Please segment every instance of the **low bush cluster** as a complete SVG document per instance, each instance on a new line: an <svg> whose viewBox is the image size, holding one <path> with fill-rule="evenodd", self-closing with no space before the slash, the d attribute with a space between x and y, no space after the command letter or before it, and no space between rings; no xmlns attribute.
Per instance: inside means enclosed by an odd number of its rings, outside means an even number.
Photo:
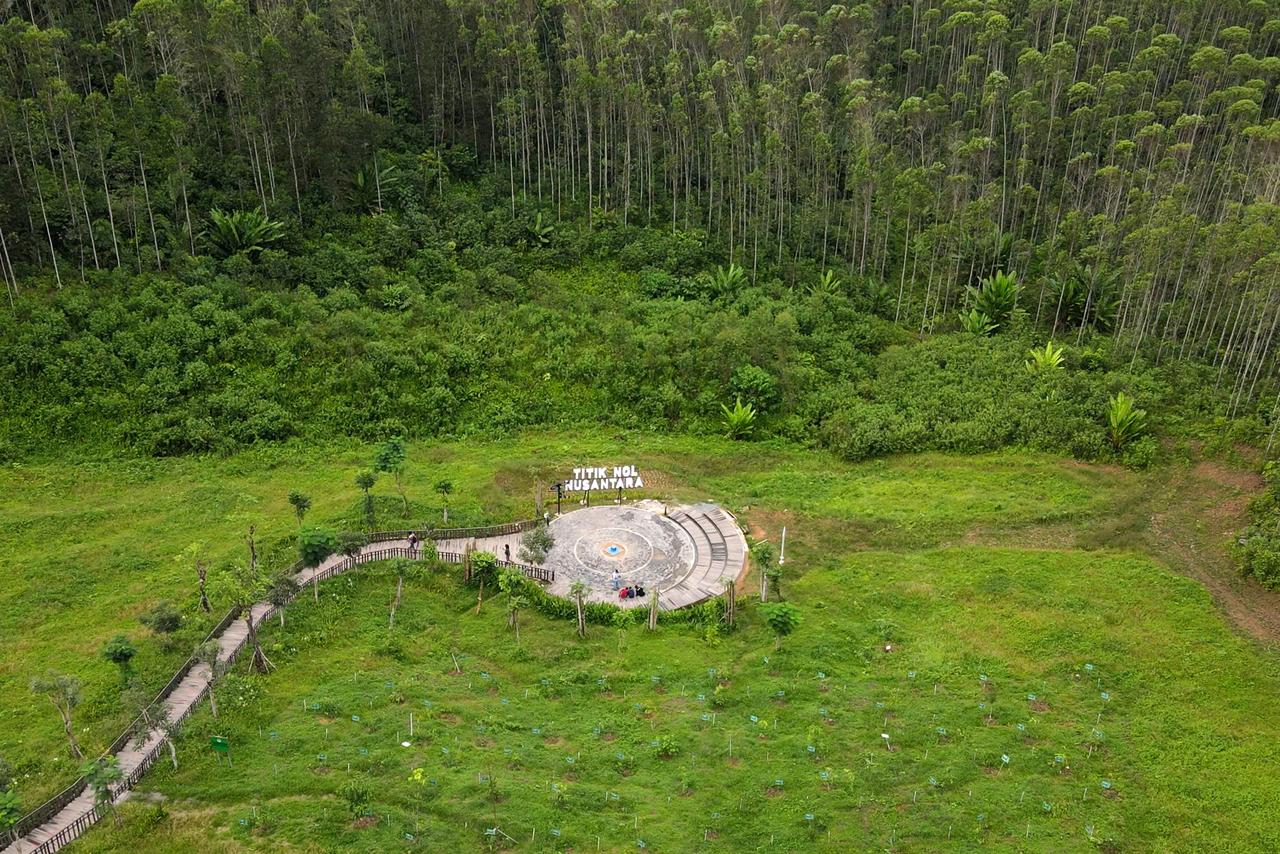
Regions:
<svg viewBox="0 0 1280 854"><path fill-rule="evenodd" d="M1203 368L1177 361L1154 366L1091 332L1078 344L1058 341L1050 348L1020 308L1003 315L997 333L945 332L920 339L888 320L885 289L863 279L849 284L831 270L806 284L785 283L772 273L717 263L703 235L601 221L594 229L537 218L532 207L516 215L481 195L458 192L428 207L372 216L325 209L253 254L187 258L162 272L93 271L58 292L29 292L0 318L0 460L47 454L72 444L148 456L224 451L294 437L420 438L498 435L525 428L596 424L644 430L722 432L723 407L740 401L757 414L748 438L778 437L829 447L848 460L929 449L975 451L1016 444L1094 458L1115 455L1106 438L1108 398L1126 391L1159 428L1201 422L1223 409L1223 395ZM1030 349L1062 353L1039 370L1024 369ZM1135 465L1148 460L1155 445L1135 442L1121 456Z"/></svg>

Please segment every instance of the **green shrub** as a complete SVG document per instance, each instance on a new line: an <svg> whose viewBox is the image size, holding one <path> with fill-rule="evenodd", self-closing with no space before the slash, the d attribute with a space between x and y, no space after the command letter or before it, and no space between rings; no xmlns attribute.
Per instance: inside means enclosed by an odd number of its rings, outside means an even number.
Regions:
<svg viewBox="0 0 1280 854"><path fill-rule="evenodd" d="M308 526L301 529L298 536L298 553L304 565L308 567L317 567L327 558L339 550L339 542L337 534L333 531L327 528Z"/></svg>

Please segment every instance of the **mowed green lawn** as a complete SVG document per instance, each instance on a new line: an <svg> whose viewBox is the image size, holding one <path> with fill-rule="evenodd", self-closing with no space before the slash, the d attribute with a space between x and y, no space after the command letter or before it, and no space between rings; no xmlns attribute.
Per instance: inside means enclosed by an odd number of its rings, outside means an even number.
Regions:
<svg viewBox="0 0 1280 854"><path fill-rule="evenodd" d="M81 850L480 850L492 827L532 850L817 850L967 851L980 845L1007 850L1198 850L1267 851L1280 841L1275 765L1280 759L1280 676L1275 661L1229 631L1199 587L1138 556L950 547L913 553L865 552L842 556L792 582L786 591L806 620L779 652L752 605L735 633L707 639L688 628L592 627L585 643L572 636L572 625L525 613L519 645L505 623L505 601L498 595L475 613L475 594L446 573L408 583L394 631L386 627L395 578L382 566L333 581L318 606L305 599L265 639L278 670L266 677L233 676L220 688L222 716L199 713L179 742L180 768L157 767L142 787L166 795L164 805L132 804L120 829L105 824L80 843ZM341 793L354 780L370 791L369 816L352 814ZM233 766L218 762L206 743L213 734L231 738Z"/></svg>

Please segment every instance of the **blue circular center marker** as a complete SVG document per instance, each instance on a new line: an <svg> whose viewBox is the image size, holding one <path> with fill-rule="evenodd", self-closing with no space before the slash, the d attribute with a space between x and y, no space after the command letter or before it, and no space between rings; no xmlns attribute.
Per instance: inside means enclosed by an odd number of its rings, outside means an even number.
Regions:
<svg viewBox="0 0 1280 854"><path fill-rule="evenodd" d="M606 552L611 555L617 555L621 550L619 546L615 545L611 545L606 548Z"/></svg>

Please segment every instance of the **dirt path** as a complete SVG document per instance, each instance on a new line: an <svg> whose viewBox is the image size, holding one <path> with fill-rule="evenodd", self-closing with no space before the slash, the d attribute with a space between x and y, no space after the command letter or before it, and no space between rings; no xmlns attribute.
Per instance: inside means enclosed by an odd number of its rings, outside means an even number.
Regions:
<svg viewBox="0 0 1280 854"><path fill-rule="evenodd" d="M1252 579L1242 577L1230 549L1232 541L1248 523L1248 505L1263 487L1262 479L1256 474L1209 461L1203 461L1192 466L1172 470L1154 490L1150 502L1150 520L1145 539L1148 550L1178 570L1202 583L1220 607L1241 630L1268 645L1280 644L1280 593L1268 590Z"/></svg>

